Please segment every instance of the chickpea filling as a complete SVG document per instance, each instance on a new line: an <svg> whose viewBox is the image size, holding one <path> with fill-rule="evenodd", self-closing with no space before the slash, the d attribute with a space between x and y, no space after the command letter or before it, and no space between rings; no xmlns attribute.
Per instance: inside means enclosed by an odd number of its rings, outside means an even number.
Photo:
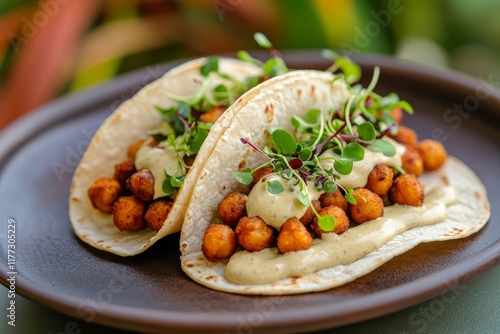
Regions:
<svg viewBox="0 0 500 334"><path fill-rule="evenodd" d="M398 127L404 134L398 136L398 132L392 135L398 155L390 159L376 157L365 148L364 159L354 163L353 172L344 179L339 177L339 185L334 191L312 190L309 186L314 183L308 182L309 207L297 200L299 183L295 181L295 190L292 181L283 179L283 172L274 171L272 165L254 169L247 181L250 190L248 194L233 192L225 196L218 208L218 216L221 222L210 225L202 240L202 251L206 259L213 262L231 258L237 251L259 252L267 248L274 248L281 254L306 250L312 247L315 239L322 238L325 233L341 235L349 229L384 216L384 208L396 204L409 207L422 207L424 200L424 189L418 178L424 171L432 171L442 166L446 162L447 153L440 143L427 139L419 142L414 131L403 126ZM326 216L332 217L335 223L333 229L327 231L319 224L319 220ZM278 194L273 194L271 186L284 189ZM212 229L222 229L223 225L224 233L215 234ZM411 139L406 139L409 132ZM364 171L359 167L363 164ZM351 184L350 179L356 180ZM349 188L353 184L355 188Z"/></svg>

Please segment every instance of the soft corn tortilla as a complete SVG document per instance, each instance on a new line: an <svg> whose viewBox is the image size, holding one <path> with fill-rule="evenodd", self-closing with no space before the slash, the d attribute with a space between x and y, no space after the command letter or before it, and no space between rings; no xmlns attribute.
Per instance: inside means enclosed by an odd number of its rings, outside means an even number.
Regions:
<svg viewBox="0 0 500 334"><path fill-rule="evenodd" d="M232 175L232 170L256 166L264 162L263 157L249 147L242 144L239 138L243 137L259 147L263 147L268 139L268 135L265 129L271 126L292 130L290 120L293 113L301 117L312 108L317 108L326 113L346 97L345 87L340 80L331 85L332 75L327 73L312 71L297 71L292 78L283 78L268 90L261 90L259 94L248 101L236 116L215 147L200 175L187 210L181 234L181 265L185 273L195 281L212 289L241 294L255 294L272 295L293 294L324 290L345 284L374 270L394 257L407 251L420 243L461 238L471 235L483 227L490 215L490 207L484 185L470 169L456 158L449 157L447 163L439 170L422 176L421 181L427 191L441 184L451 184L457 189L458 201L449 207L447 219L439 223L409 230L397 236L377 250L348 265L341 265L321 270L309 275L285 279L270 284L254 285L240 285L229 282L225 277L224 273L227 261L213 263L206 260L201 251L201 245L204 232L210 224L218 221L217 208L222 199L229 193L235 191L247 192L249 190L237 182Z"/></svg>
<svg viewBox="0 0 500 334"><path fill-rule="evenodd" d="M159 79L147 85L131 98L120 105L105 121L97 131L74 174L69 201L69 213L72 226L77 236L86 243L96 248L123 256L135 255L144 251L163 237L180 230L187 205L192 193L194 182L217 141L238 109L245 104L241 98L226 116L221 117L221 123L213 126L192 167L189 171L175 201L171 211L161 230L157 232L147 228L132 232L121 231L114 225L110 214L104 214L93 207L87 195L87 190L96 179L103 177L113 177L114 165L127 159L127 149L129 145L144 138L147 132L160 123L161 116L154 106L168 108L176 103L168 95L188 96L197 92L202 79L198 69L206 62L205 57L190 61L172 69ZM221 58L219 62L219 70L241 80L250 75L258 75L262 72L258 66L235 59ZM219 77L211 74L210 78L212 87L223 82Z"/></svg>

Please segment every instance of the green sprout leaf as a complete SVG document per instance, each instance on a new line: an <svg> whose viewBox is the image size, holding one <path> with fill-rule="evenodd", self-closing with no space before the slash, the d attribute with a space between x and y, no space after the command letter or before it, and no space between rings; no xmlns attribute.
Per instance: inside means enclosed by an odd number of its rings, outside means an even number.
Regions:
<svg viewBox="0 0 500 334"><path fill-rule="evenodd" d="M353 161L349 159L343 158L339 158L335 160L334 165L334 169L339 173L343 175L347 175L350 173L351 173L353 166Z"/></svg>
<svg viewBox="0 0 500 334"><path fill-rule="evenodd" d="M177 177L174 176L170 177L170 183L172 187L176 188L180 188L184 182L185 176L184 174L183 176Z"/></svg>
<svg viewBox="0 0 500 334"><path fill-rule="evenodd" d="M295 138L291 134L286 131L281 129L277 129L271 135L274 148L281 154L288 155L296 151L297 146Z"/></svg>
<svg viewBox="0 0 500 334"><path fill-rule="evenodd" d="M351 84L358 81L361 77L361 68L356 64L347 58L340 57L335 60L335 61L341 70L344 74L346 78L347 79L345 79L348 84Z"/></svg>
<svg viewBox="0 0 500 334"><path fill-rule="evenodd" d="M395 148L392 144L387 141L379 139L372 141L368 147L371 150L375 152L379 152L384 154L386 156L390 157L394 156L396 152Z"/></svg>
<svg viewBox="0 0 500 334"><path fill-rule="evenodd" d="M244 50L241 50L237 52L237 57L242 60L246 62L253 63L259 66L261 66L264 64L261 61L251 56L248 52Z"/></svg>
<svg viewBox="0 0 500 334"><path fill-rule="evenodd" d="M167 177L162 183L162 191L168 196L170 196L174 194L175 192L174 188L172 186L170 181L170 177Z"/></svg>
<svg viewBox="0 0 500 334"><path fill-rule="evenodd" d="M231 93L228 87L222 84L218 85L213 89L213 94L215 101L219 102L227 100L231 97Z"/></svg>
<svg viewBox="0 0 500 334"><path fill-rule="evenodd" d="M299 151L299 157L302 161L306 161L310 159L312 154L312 150L308 147L304 148Z"/></svg>
<svg viewBox="0 0 500 334"><path fill-rule="evenodd" d="M258 32L254 34L254 39L260 47L267 49L269 49L273 47L272 43L269 40L263 33Z"/></svg>
<svg viewBox="0 0 500 334"><path fill-rule="evenodd" d="M245 185L248 185L253 181L252 170L248 168L245 169L241 171L232 171L233 177L239 182Z"/></svg>
<svg viewBox="0 0 500 334"><path fill-rule="evenodd" d="M219 68L219 58L217 57L210 57L205 64L200 67L200 73L203 77L207 77L211 72L218 72Z"/></svg>
<svg viewBox="0 0 500 334"><path fill-rule="evenodd" d="M280 182L276 180L271 180L273 181L267 181L267 189L269 193L274 194L274 195L279 194L284 191L284 187L283 186Z"/></svg>
<svg viewBox="0 0 500 334"><path fill-rule="evenodd" d="M354 161L359 161L363 159L364 157L364 151L363 147L359 144L355 142L351 142L347 144L342 153L342 158L343 158Z"/></svg>
<svg viewBox="0 0 500 334"><path fill-rule="evenodd" d="M349 84L359 81L361 77L361 70L360 66L350 60L349 58L340 56L335 52L331 50L322 50L322 56L326 58L331 59L335 64L330 68L334 70L339 69L343 72L345 77L345 81Z"/></svg>
<svg viewBox="0 0 500 334"><path fill-rule="evenodd" d="M288 69L283 59L274 57L276 58L271 58L267 61L265 63L263 67L263 70L264 74L270 77L274 77L287 72L289 70Z"/></svg>
<svg viewBox="0 0 500 334"><path fill-rule="evenodd" d="M328 181L324 183L323 186L324 191L328 194L335 192L338 188L337 184L331 181Z"/></svg>
<svg viewBox="0 0 500 334"><path fill-rule="evenodd" d="M194 153L198 153L204 141L208 135L208 131L206 129L202 128L198 128L195 135L193 140L190 145L190 150Z"/></svg>
<svg viewBox="0 0 500 334"><path fill-rule="evenodd" d="M369 122L362 123L364 124L359 125L357 129L359 137L364 140L369 141L373 141L376 137L376 133L375 128L373 124Z"/></svg>
<svg viewBox="0 0 500 334"><path fill-rule="evenodd" d="M309 207L309 198L307 193L308 192L300 190L297 196L297 197L300 202L301 203L305 206Z"/></svg>
<svg viewBox="0 0 500 334"><path fill-rule="evenodd" d="M355 198L352 194L353 193L347 192L344 197L348 202L354 205L358 204L357 203L356 199Z"/></svg>
<svg viewBox="0 0 500 334"><path fill-rule="evenodd" d="M336 223L334 217L330 215L326 215L322 216L319 216L318 219L318 225L322 230L326 232L330 232L334 230L335 228Z"/></svg>

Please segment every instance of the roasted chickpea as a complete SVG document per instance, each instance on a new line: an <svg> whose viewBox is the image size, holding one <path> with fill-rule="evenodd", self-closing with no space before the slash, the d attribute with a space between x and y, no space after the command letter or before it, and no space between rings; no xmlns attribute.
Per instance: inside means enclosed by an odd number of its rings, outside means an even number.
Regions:
<svg viewBox="0 0 500 334"><path fill-rule="evenodd" d="M148 202L153 200L154 194L154 178L150 170L146 169L142 169L134 173L126 182L126 187L138 198L144 201Z"/></svg>
<svg viewBox="0 0 500 334"><path fill-rule="evenodd" d="M418 137L415 131L412 129L408 127L401 125L398 126L398 131L396 135L390 135L393 139L402 144L407 144L416 147L416 146L418 142Z"/></svg>
<svg viewBox="0 0 500 334"><path fill-rule="evenodd" d="M306 226L311 223L314 218L316 217L315 214L311 208L307 208L306 212L304 214L299 220ZM320 200L313 200L312 203L313 207L316 211L317 212L321 210L321 205L319 201Z"/></svg>
<svg viewBox="0 0 500 334"><path fill-rule="evenodd" d="M376 194L380 196L387 194L389 190L392 185L393 179L393 169L386 165L382 164L377 164L370 173L368 177L367 183L365 187Z"/></svg>
<svg viewBox="0 0 500 334"><path fill-rule="evenodd" d="M247 217L245 216L240 219L238 224L235 230L237 241L241 246L247 250L252 252L261 250L270 246L273 238L273 229L268 225L259 217Z"/></svg>
<svg viewBox="0 0 500 334"><path fill-rule="evenodd" d="M199 116L199 121L206 123L215 123L219 117L223 114L226 108L222 106L218 106L211 109L205 112L201 113L200 118Z"/></svg>
<svg viewBox="0 0 500 334"><path fill-rule="evenodd" d="M172 207L172 202L163 199L159 199L152 202L149 206L144 216L148 226L154 231L158 231L162 228L164 223L168 216Z"/></svg>
<svg viewBox="0 0 500 334"><path fill-rule="evenodd" d="M153 138L155 137L150 136L143 140L138 141L133 143L128 147L127 151L127 155L129 159L135 160L135 157L138 150L144 145L150 146L153 147L157 145L159 143Z"/></svg>
<svg viewBox="0 0 500 334"><path fill-rule="evenodd" d="M398 204L416 206L421 206L423 202L424 198L424 189L423 187L415 175L411 174L404 174L396 178L389 192L391 201Z"/></svg>
<svg viewBox="0 0 500 334"><path fill-rule="evenodd" d="M411 174L418 176L422 174L424 169L423 164L423 159L415 148L409 145L405 145L406 149L402 157L402 168L406 173Z"/></svg>
<svg viewBox="0 0 500 334"><path fill-rule="evenodd" d="M354 190L356 195L355 197L357 204L348 203L348 214L356 223L360 224L367 221L375 219L382 216L384 208L383 201L380 196L376 194L365 188L359 188Z"/></svg>
<svg viewBox="0 0 500 334"><path fill-rule="evenodd" d="M309 249L312 245L313 239L311 235L305 226L301 223L299 219L292 217L287 220L281 227L279 234L277 238L277 244L278 250L282 253L293 251L297 251Z"/></svg>
<svg viewBox="0 0 500 334"><path fill-rule="evenodd" d="M122 196L114 203L112 213L114 223L120 230L125 231L133 231L141 229L146 226L146 221L144 219L144 214L146 210L146 204L142 201L133 196Z"/></svg>
<svg viewBox="0 0 500 334"><path fill-rule="evenodd" d="M402 108L400 107L394 108L396 109L391 110L390 114L392 118L393 118L396 123L400 124L402 120L404 113Z"/></svg>
<svg viewBox="0 0 500 334"><path fill-rule="evenodd" d="M236 239L234 231L228 226L223 224L211 224L207 229L204 234L202 242L202 252L206 259L212 262L215 262L222 259L227 259L235 252L236 248Z"/></svg>
<svg viewBox="0 0 500 334"><path fill-rule="evenodd" d="M239 220L246 215L246 207L247 195L238 192L234 192L229 194L223 199L218 208L218 212L219 216L225 224L233 227L237 225Z"/></svg>
<svg viewBox="0 0 500 334"><path fill-rule="evenodd" d="M257 170L252 174L253 178L253 179L250 185L250 188L252 188L265 176L273 172L273 168L269 166L265 167L263 167Z"/></svg>
<svg viewBox="0 0 500 334"><path fill-rule="evenodd" d="M335 219L335 228L332 232L339 235L345 232L349 227L349 219L345 211L335 205L331 205L323 208L317 213L321 216L330 215ZM312 229L319 238L324 232L319 226L317 217L315 217L311 226Z"/></svg>
<svg viewBox="0 0 500 334"><path fill-rule="evenodd" d="M346 211L347 209L348 203L347 201L339 189L337 189L337 190L331 193L324 193L320 196L319 200L321 204L321 207L327 207L332 205L337 206L343 210Z"/></svg>
<svg viewBox="0 0 500 334"><path fill-rule="evenodd" d="M403 112L402 108L398 107L390 111L390 115L394 120L397 124L400 124L402 120L403 116ZM384 111L382 110L377 112L377 117L381 117L384 115Z"/></svg>
<svg viewBox="0 0 500 334"><path fill-rule="evenodd" d="M133 159L129 159L127 160L122 162L116 165L115 164L114 179L116 179L123 186L125 186L126 182L127 179L135 172L136 172L134 161Z"/></svg>
<svg viewBox="0 0 500 334"><path fill-rule="evenodd" d="M89 188L87 192L89 198L93 206L97 209L104 213L112 213L113 203L116 201L122 190L122 187L118 181L114 179L108 178L102 178L95 181Z"/></svg>
<svg viewBox="0 0 500 334"><path fill-rule="evenodd" d="M418 144L417 149L421 156L423 160L423 164L424 170L428 171L432 171L437 169L441 167L446 161L447 157L447 153L445 147L439 142L431 139L427 139L422 141Z"/></svg>

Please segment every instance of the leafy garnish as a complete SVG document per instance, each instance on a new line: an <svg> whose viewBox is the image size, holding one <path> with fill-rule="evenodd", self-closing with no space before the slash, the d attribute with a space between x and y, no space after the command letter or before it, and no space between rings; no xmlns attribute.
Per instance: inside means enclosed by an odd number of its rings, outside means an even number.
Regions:
<svg viewBox="0 0 500 334"><path fill-rule="evenodd" d="M232 171L232 173L236 180L241 183L245 185L249 185L253 180L252 171L250 168L248 168L241 171Z"/></svg>
<svg viewBox="0 0 500 334"><path fill-rule="evenodd" d="M267 181L267 189L269 193L274 194L279 194L283 192L284 191L284 187L283 186L279 181L275 180L270 180L272 181Z"/></svg>
<svg viewBox="0 0 500 334"><path fill-rule="evenodd" d="M176 194L183 183L185 178L185 175L179 176L172 176L168 174L166 170L165 171L165 176L166 176L162 184L162 190L166 196L172 196Z"/></svg>

